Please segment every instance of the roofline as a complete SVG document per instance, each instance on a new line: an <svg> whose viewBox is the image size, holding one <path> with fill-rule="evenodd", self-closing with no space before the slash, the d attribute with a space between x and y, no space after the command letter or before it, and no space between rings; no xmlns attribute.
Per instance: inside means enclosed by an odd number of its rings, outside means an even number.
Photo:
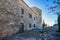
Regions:
<svg viewBox="0 0 60 40"><path fill-rule="evenodd" d="M27 7L34 13L36 14L26 3L22 0Z"/></svg>

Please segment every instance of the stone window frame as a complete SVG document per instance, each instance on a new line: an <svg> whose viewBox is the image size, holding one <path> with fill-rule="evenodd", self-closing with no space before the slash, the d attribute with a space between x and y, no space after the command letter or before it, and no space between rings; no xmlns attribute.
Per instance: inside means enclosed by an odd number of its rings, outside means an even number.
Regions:
<svg viewBox="0 0 60 40"><path fill-rule="evenodd" d="M32 24L30 22L29 27L30 29Z"/></svg>
<svg viewBox="0 0 60 40"><path fill-rule="evenodd" d="M35 23L33 26L34 27L36 27Z"/></svg>
<svg viewBox="0 0 60 40"><path fill-rule="evenodd" d="M29 18L32 18L32 14L29 13Z"/></svg>
<svg viewBox="0 0 60 40"><path fill-rule="evenodd" d="M24 10L25 9L21 8L21 14L24 14Z"/></svg>

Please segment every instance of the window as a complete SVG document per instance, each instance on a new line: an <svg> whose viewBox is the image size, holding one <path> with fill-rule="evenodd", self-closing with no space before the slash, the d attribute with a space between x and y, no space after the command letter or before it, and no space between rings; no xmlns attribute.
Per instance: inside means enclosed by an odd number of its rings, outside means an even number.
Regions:
<svg viewBox="0 0 60 40"><path fill-rule="evenodd" d="M32 16L33 15L29 14L29 18L32 18Z"/></svg>
<svg viewBox="0 0 60 40"><path fill-rule="evenodd" d="M35 21L35 16L34 19Z"/></svg>
<svg viewBox="0 0 60 40"><path fill-rule="evenodd" d="M34 26L35 28L35 23Z"/></svg>
<svg viewBox="0 0 60 40"><path fill-rule="evenodd" d="M29 25L29 28L31 28L31 22Z"/></svg>
<svg viewBox="0 0 60 40"><path fill-rule="evenodd" d="M21 9L21 13L24 14L24 9Z"/></svg>

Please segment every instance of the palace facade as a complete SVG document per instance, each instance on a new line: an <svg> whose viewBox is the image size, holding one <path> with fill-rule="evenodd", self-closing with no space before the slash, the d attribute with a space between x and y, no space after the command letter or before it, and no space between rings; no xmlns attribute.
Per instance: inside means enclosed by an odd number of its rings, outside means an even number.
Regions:
<svg viewBox="0 0 60 40"><path fill-rule="evenodd" d="M17 31L21 28L24 32L25 31L31 30L37 28L42 29L42 10L36 7L34 7L30 8L23 0L0 0L0 37L4 37L4 36L13 34L17 32L19 32Z"/></svg>

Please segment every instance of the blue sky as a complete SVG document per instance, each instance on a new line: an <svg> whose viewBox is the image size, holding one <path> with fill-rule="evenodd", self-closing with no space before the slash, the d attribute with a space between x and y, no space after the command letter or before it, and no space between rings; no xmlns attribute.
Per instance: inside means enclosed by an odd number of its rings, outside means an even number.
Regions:
<svg viewBox="0 0 60 40"><path fill-rule="evenodd" d="M52 13L47 13L49 12L48 7L49 6L53 5L52 4L52 0L49 0L48 2L45 0L24 0L27 4L29 7L37 7L42 10L42 19L44 19L45 23L49 25L49 26L53 26L51 25L55 24L55 20L57 20L57 15L56 15ZM48 5L47 6L47 4L48 4Z"/></svg>

